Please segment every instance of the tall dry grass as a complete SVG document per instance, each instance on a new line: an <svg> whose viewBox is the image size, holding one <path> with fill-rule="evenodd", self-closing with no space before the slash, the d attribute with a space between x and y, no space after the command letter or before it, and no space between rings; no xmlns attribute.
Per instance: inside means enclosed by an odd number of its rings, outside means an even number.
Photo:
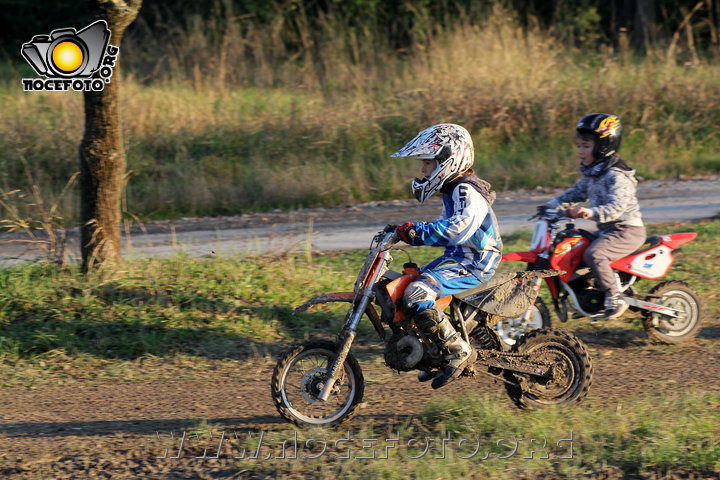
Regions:
<svg viewBox="0 0 720 480"><path fill-rule="evenodd" d="M475 140L478 172L500 188L570 183L577 175L572 143L573 124L581 115L595 110L619 113L625 125L623 153L643 177L708 173L720 170L718 127L720 123L720 68L714 59L688 65L668 61L663 51L639 60L606 50L583 52L569 48L537 29L524 30L505 12L497 11L481 24L457 24L443 31L421 31L412 51L394 51L370 21L363 28L349 27L347 20L322 16L315 25L302 25L302 16L291 24L282 15L266 26L224 18L191 18L186 25L167 27L163 35L134 34L123 47L124 76L113 79L122 82L122 114L128 157L127 209L143 218L206 214L230 214L250 210L406 197L408 179L417 172L412 162L387 158L420 129L440 121L467 125ZM19 156L27 157L42 188L57 193L77 167L77 148L82 132L82 97L72 93L21 93L19 78L28 74L24 65L5 65L0 94L0 189L24 188ZM304 41L294 52L283 39L289 28ZM64 218L74 217L76 199L69 198L62 206Z"/></svg>

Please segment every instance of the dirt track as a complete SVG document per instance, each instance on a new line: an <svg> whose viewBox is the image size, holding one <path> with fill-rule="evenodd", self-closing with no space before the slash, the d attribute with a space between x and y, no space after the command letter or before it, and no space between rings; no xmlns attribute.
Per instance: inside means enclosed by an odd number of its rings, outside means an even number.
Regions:
<svg viewBox="0 0 720 480"><path fill-rule="evenodd" d="M65 385L46 385L40 389L18 388L3 389L0 403L0 477L25 478L216 478L220 477L261 478L249 471L243 472L243 461L221 456L220 460L198 459L204 448L217 448L217 441L201 444L189 438L180 459L156 458L176 455L181 433L193 430L203 419L216 429L239 434L238 452L243 438L263 432L268 435L287 426L276 413L269 396L269 380L273 365L267 356L229 367L225 365L187 378L149 380L135 383L104 381L78 381ZM642 333L615 322L613 328L589 329L578 332L590 349L595 368L594 382L584 406L626 404L631 397L653 398L658 392L683 394L690 389L720 392L720 322L716 319L707 323L695 345L684 347L648 346ZM439 391L417 383L412 373L397 375L380 364L378 345L362 346L358 352L367 382L364 407L348 427L354 432L370 421L390 429L417 413L429 402L465 393L469 391L488 395L492 401L511 403L504 395L502 385L483 375L474 379L464 379Z"/></svg>

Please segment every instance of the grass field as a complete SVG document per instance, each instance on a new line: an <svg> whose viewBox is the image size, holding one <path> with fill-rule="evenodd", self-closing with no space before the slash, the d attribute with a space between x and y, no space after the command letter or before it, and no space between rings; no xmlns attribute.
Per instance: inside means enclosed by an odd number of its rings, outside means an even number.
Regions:
<svg viewBox="0 0 720 480"><path fill-rule="evenodd" d="M305 299L323 292L350 290L365 252L359 251L321 256L306 251L280 258L140 259L128 261L125 270L85 278L73 267L65 271L42 263L0 270L0 373L2 388L42 389L45 384L78 384L106 379L129 384L157 378L190 378L211 370L236 371L249 361L265 364L287 344L310 336L332 338L342 323L342 311L319 311L291 318L290 311ZM244 460L239 464L255 473L286 478L449 478L562 478L573 479L592 474L599 478L665 478L666 472L712 479L720 472L720 396L695 389L592 405L519 413L496 399L472 394L429 405L418 416L400 425L361 424L345 429L273 430L261 447L272 459ZM651 232L697 231L698 238L685 246L668 278L688 281L700 292L705 304L705 327L720 327L720 302L715 285L720 279L716 238L720 233L720 220L686 224L652 226ZM284 443L297 435L299 460L276 459ZM320 452L316 438L339 439L347 431L353 440ZM419 264L432 258L438 251L427 247L408 250ZM524 234L506 238L506 251L524 248L529 238ZM208 442L217 425L199 422L194 430ZM374 342L371 327L362 326L359 342ZM373 439L374 459L357 459L369 455L367 439ZM639 318L621 328L641 331ZM432 448L423 454L426 438L434 439ZM579 320L566 326L572 329L584 326ZM669 356L677 349L662 347ZM351 459L340 459L351 448ZM397 262L403 262L405 255L397 253ZM572 443L572 458L567 458Z"/></svg>
<svg viewBox="0 0 720 480"><path fill-rule="evenodd" d="M649 401L630 398L611 407L590 409L579 407L526 412L520 415L490 397L470 396L432 405L411 421L391 429L369 426L352 430L316 428L297 432L290 430L273 432L259 450L261 459L270 455L270 459L239 462L257 475L266 474L283 478L316 478L379 479L512 478L531 479L556 478L569 479L590 478L631 479L670 478L673 474L696 478L713 478L720 472L717 412L720 402L720 395L689 392L684 396L672 395ZM257 435L242 438L244 444L253 449L258 445ZM201 425L202 434L207 441L213 426ZM286 460L290 455L297 455L298 460Z"/></svg>
<svg viewBox="0 0 720 480"><path fill-rule="evenodd" d="M351 290L356 274L364 259L365 251L323 255L303 251L280 258L248 257L197 259L180 255L170 259L137 259L128 261L123 270L83 276L75 265L64 269L41 263L3 269L0 273L0 358L5 366L28 362L33 365L40 361L65 365L86 362L119 364L149 357L189 356L199 359L231 359L272 351L275 344L323 334L331 339L342 324L342 314L308 313L297 318L291 316L292 310L306 299L321 293ZM720 220L701 223L651 226L649 232L697 231L698 239L684 246L667 278L687 281L697 289L704 301L707 318L717 320L720 313L720 300L714 282L720 280L720 268L716 238L720 235ZM438 250L430 247L408 248L413 260L422 265L437 255ZM527 246L529 232L506 237L505 251L521 250ZM362 332L369 339L375 334L368 324ZM399 252L395 256L397 265L404 262L405 255ZM512 263L505 263L502 268L513 268ZM639 321L632 328L642 329Z"/></svg>

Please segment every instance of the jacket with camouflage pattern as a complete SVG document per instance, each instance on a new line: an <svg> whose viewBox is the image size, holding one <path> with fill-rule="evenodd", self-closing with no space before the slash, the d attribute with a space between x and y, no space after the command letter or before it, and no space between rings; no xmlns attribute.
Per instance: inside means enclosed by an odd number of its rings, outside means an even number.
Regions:
<svg viewBox="0 0 720 480"><path fill-rule="evenodd" d="M587 167L581 164L580 169L583 174L582 178L573 186L565 192L547 203L553 207L558 207L560 204L582 202L589 200L592 206L591 211L591 219L597 222L599 230L607 230L618 224L633 226L643 226L642 219L636 193L637 181L635 177L635 170L631 168L619 157L613 156L603 162Z"/></svg>

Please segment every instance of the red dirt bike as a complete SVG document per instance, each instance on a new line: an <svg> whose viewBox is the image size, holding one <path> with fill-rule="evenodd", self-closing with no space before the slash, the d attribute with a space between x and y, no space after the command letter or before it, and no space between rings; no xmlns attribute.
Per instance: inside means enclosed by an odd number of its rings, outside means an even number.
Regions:
<svg viewBox="0 0 720 480"><path fill-rule="evenodd" d="M357 278L353 292L330 293L314 297L295 310L295 315L314 305L332 302L347 302L351 304L336 341L314 340L291 347L277 362L271 381L272 396L280 416L297 425L316 425L339 424L355 414L364 394L364 380L360 365L350 352L360 320L365 314L384 343L384 360L389 368L399 371L435 371L443 367L443 352L417 329L412 321L406 318L401 308L403 293L407 285L420 274L415 264L405 263L403 274L389 270L392 248L398 241L395 229L389 227L375 236L365 262ZM571 333L557 329L535 330L519 338L510 351L506 351L492 326L503 318L517 316L526 311L536 297L535 280L563 273L551 270L499 273L477 288L435 301L443 309L448 308L451 322L477 352L477 360L465 368L461 376L475 376L477 366L487 367L488 374L502 381L509 396L520 407L538 406L580 402L587 394L592 380L592 364L584 344Z"/></svg>
<svg viewBox="0 0 720 480"><path fill-rule="evenodd" d="M696 238L697 233L677 233L668 235L648 237L646 241L637 251L612 263L618 281L625 300L633 311L642 311L644 315L644 328L651 342L657 343L676 344L690 341L698 334L701 327L701 304L698 293L687 283L679 281L665 281L654 286L643 298L635 289L636 281L641 278L656 280L665 276L673 262L673 249ZM604 319L604 293L596 289L593 275L582 260L584 251L598 235L581 229L576 229L573 220L566 216L565 210L549 209L530 218L537 220L529 251L506 253L501 261L522 261L528 264L527 270L551 268L566 271L561 276L545 278L558 318L564 323L571 314L575 318L588 317L592 320ZM502 340L511 346L521 336L536 328L550 327L550 315L541 298L537 298L527 311L518 317L499 322L495 329ZM536 279L534 287L538 290L542 280ZM568 221L561 231L558 224L562 221Z"/></svg>

